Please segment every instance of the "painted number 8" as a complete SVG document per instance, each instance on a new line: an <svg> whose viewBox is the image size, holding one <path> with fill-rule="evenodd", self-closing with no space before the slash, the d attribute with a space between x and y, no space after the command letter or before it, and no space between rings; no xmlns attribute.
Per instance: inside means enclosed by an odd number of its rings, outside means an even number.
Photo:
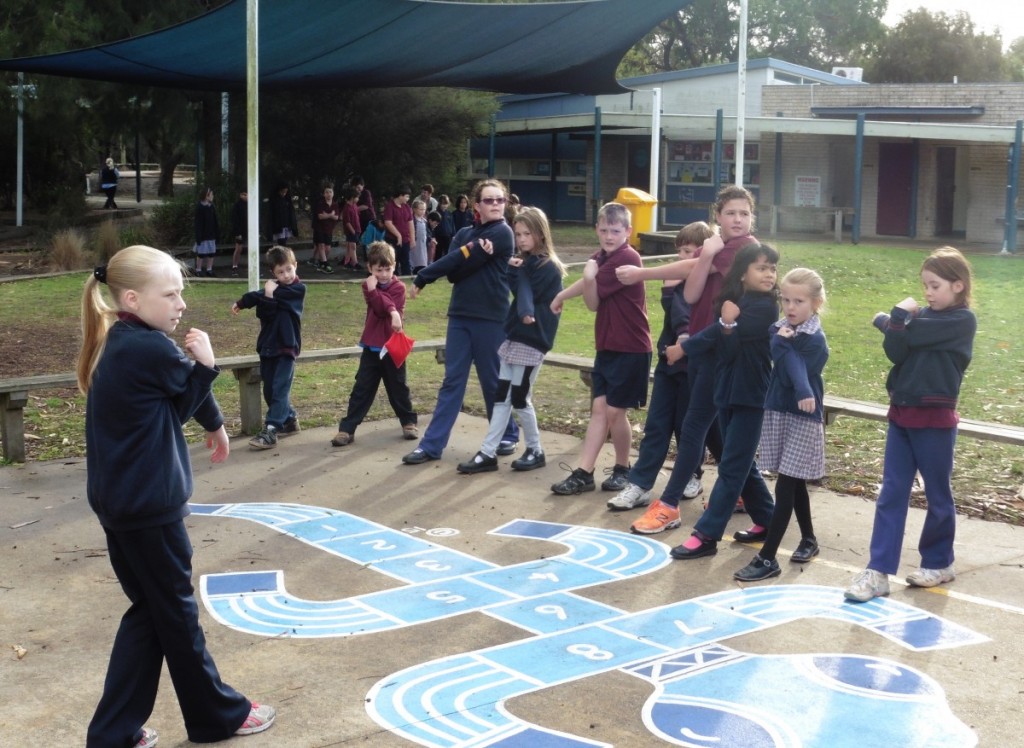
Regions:
<svg viewBox="0 0 1024 748"><path fill-rule="evenodd" d="M592 644L575 644L567 647L567 651L571 654L578 655L593 661L599 661L608 660L613 657L613 653L601 649Z"/></svg>

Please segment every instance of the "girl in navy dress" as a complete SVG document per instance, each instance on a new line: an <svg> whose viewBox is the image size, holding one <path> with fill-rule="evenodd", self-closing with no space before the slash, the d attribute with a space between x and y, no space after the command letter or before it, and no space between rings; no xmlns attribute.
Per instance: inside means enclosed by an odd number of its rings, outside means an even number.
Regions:
<svg viewBox="0 0 1024 748"><path fill-rule="evenodd" d="M829 351L818 313L825 301L823 282L819 274L807 268L795 268L781 281L781 300L784 317L772 327L771 348L773 367L766 398L758 461L760 469L777 473L774 514L768 528L757 525L733 535L740 542L765 541L761 550L746 567L733 574L738 581L760 581L782 573L775 555L795 510L802 539L790 559L801 564L808 561L819 552L812 524L807 481L820 479L824 474L823 385L822 371L828 359Z"/></svg>

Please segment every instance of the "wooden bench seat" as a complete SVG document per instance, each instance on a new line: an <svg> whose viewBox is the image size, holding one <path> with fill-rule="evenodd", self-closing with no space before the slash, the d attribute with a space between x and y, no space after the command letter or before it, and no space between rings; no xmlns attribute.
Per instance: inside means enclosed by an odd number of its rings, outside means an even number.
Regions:
<svg viewBox="0 0 1024 748"><path fill-rule="evenodd" d="M1024 427L966 418L961 418L957 431L959 435L985 440L1024 446ZM887 421L888 405L827 395L824 401L826 425L832 424L837 417L844 415L879 421Z"/></svg>
<svg viewBox="0 0 1024 748"><path fill-rule="evenodd" d="M0 380L0 424L4 459L13 462L25 462L24 412L30 392L60 389L77 389L77 379L75 373L63 373ZM240 418L242 431L247 434L257 433L263 425L263 409L259 355L253 354L218 358L217 365L223 371L231 371L239 385ZM360 358L363 348L352 346L341 348L308 350L301 353L297 360L297 365ZM443 364L445 340L416 341L412 352L433 352L438 362Z"/></svg>
<svg viewBox="0 0 1024 748"><path fill-rule="evenodd" d="M3 456L8 461L23 462L25 458L23 413L31 391L77 388L77 379L71 372L0 380L0 422L2 426ZM218 366L224 371L231 371L238 383L242 432L249 434L258 432L263 423L263 408L259 359L257 354L218 358ZM839 416L849 416L883 422L887 420L888 405L834 396L826 394L824 404L826 425L832 425ZM1024 427L963 418L960 422L958 434L974 438L1024 446ZM545 365L578 371L582 382L590 388L593 358L575 355L551 353L545 358ZM306 350L298 357L297 364L314 363L358 358L363 351L359 346L341 348ZM434 352L437 363L444 363L445 340L416 341L413 352Z"/></svg>

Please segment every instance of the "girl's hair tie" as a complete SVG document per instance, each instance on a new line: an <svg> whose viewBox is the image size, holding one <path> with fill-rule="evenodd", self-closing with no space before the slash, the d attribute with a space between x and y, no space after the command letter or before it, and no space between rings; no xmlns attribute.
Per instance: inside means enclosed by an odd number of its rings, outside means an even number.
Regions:
<svg viewBox="0 0 1024 748"><path fill-rule="evenodd" d="M96 280L100 282L105 284L107 281L107 265L102 265L94 268L93 274Z"/></svg>

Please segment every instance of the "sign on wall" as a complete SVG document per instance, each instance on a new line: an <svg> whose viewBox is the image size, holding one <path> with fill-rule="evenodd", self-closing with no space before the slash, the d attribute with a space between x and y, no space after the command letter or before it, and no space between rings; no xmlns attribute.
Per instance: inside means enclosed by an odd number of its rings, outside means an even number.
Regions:
<svg viewBox="0 0 1024 748"><path fill-rule="evenodd" d="M821 207L821 176L797 176L795 184L795 205L799 207Z"/></svg>

